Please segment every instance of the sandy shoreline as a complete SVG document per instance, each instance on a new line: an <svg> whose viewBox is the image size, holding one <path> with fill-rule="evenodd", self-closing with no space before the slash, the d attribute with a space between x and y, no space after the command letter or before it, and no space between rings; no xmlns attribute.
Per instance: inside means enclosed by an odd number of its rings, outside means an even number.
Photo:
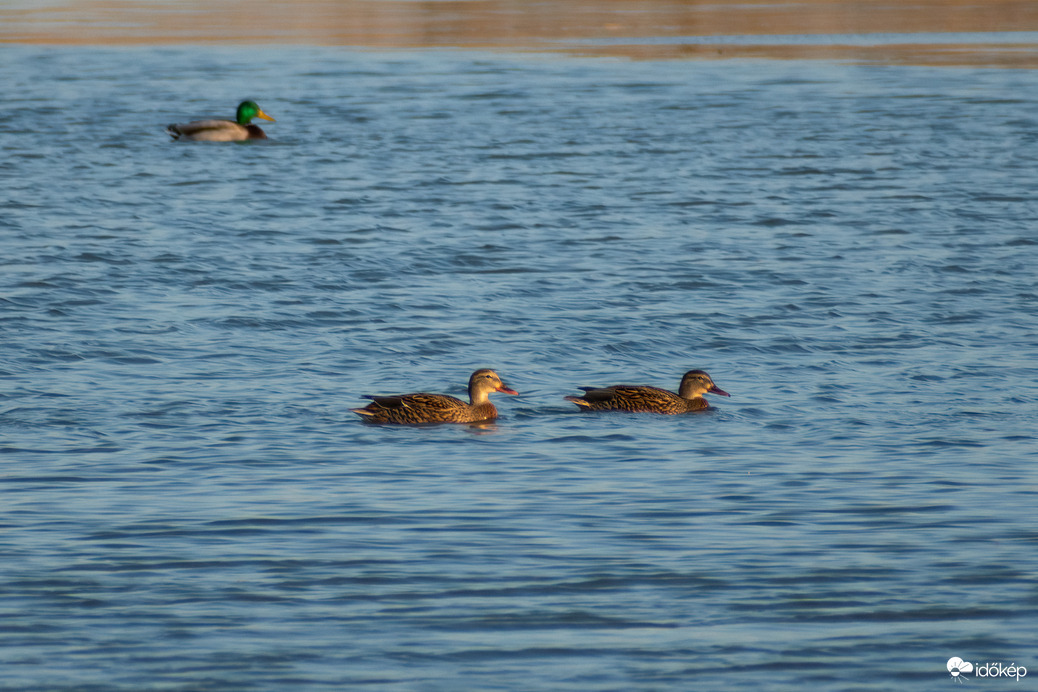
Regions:
<svg viewBox="0 0 1038 692"><path fill-rule="evenodd" d="M741 0L737 3L639 0L557 0L551 3L516 0L299 0L291 2L264 2L260 0L128 0L121 2L90 0L62 0L39 7L23 1L0 8L0 43L99 45L237 44L328 45L378 49L457 48L514 51L550 51L592 56L619 56L640 59L806 58L904 64L964 65L1038 68L1038 38L1025 32L1038 32L1038 4L1029 0L910 0L906 2L854 2L847 0Z"/></svg>

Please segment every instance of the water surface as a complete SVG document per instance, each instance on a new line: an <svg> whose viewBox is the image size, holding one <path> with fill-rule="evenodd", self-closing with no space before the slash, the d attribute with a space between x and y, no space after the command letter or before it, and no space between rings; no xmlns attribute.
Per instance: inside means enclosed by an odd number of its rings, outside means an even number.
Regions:
<svg viewBox="0 0 1038 692"><path fill-rule="evenodd" d="M1034 71L868 66L808 61L644 62L433 51L370 54L333 48L70 48L7 46L0 53L7 96L0 106L1 525L2 689L92 690L479 689L948 689L947 659L1034 666L1036 605L1035 332L1036 201L1032 171L1038 152ZM364 425L348 410L363 394L423 390L461 394L469 372L493 366L522 397L499 397L500 420L490 427L387 428ZM675 388L682 372L698 366L734 395L701 416L583 415L561 398L579 386L631 382ZM264 144L214 145L169 142L165 123L231 112L247 96L277 118Z"/></svg>

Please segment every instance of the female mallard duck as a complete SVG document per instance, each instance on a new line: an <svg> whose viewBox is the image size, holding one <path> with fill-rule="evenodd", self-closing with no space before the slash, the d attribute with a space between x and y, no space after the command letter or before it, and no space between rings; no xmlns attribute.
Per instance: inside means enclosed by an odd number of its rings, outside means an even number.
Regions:
<svg viewBox="0 0 1038 692"><path fill-rule="evenodd" d="M507 387L492 369L480 369L471 374L468 386L470 404L449 395L422 393L415 393L392 396L377 396L367 395L363 397L374 401L365 407L350 409L370 422L379 423L414 424L433 423L469 423L491 420L497 417L497 410L489 400L489 394L496 391L517 396L518 392Z"/></svg>
<svg viewBox="0 0 1038 692"><path fill-rule="evenodd" d="M576 404L583 410L615 410L633 412L646 412L672 415L707 409L709 405L702 395L708 392L728 397L731 395L716 386L708 374L701 370L690 370L683 376L677 394L666 390L650 386L616 385L603 388L581 387L586 393L582 396L565 396L566 399Z"/></svg>
<svg viewBox="0 0 1038 692"><path fill-rule="evenodd" d="M241 141L267 138L266 134L259 126L250 124L253 118L257 117L268 121L275 122L273 118L264 113L255 102L248 100L240 103L237 109L236 121L217 119L200 120L184 123L175 123L167 126L166 131L176 140L225 142L230 141Z"/></svg>

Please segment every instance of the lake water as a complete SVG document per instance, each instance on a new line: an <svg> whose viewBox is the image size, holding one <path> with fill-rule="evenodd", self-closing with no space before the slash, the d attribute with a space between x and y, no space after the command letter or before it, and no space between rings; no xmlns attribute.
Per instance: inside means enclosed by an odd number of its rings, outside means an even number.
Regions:
<svg viewBox="0 0 1038 692"><path fill-rule="evenodd" d="M666 690L951 690L948 658L1033 668L1025 679L969 680L978 689L1034 689L1038 673L1037 271L1038 72L747 60L653 62L443 51L372 53L333 48L0 47L0 382L0 616L1 690ZM521 397L495 397L501 416L493 426L385 427L366 425L350 412L364 394L423 390L462 394L470 371L492 366ZM580 386L633 382L673 388L687 369L704 368L732 398L713 397L714 410L684 417L582 414L562 397ZM169 141L166 123L228 115L248 96L276 118L263 144L195 144Z"/></svg>

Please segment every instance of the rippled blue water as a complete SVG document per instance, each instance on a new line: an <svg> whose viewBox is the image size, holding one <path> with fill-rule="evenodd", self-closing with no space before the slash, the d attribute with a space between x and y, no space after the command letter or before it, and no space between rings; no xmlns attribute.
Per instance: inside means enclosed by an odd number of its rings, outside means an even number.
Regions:
<svg viewBox="0 0 1038 692"><path fill-rule="evenodd" d="M1035 443L1038 103L1035 72L783 62L634 62L443 52L369 54L332 49L69 49L10 47L0 49L0 334L1 338L0 689L337 690L352 686L391 690L949 689L948 658L1034 667L1016 690L1038 678L1034 624L1038 612ZM496 397L502 418L492 427L387 428L365 425L347 410L364 394L422 390L460 394L470 371L493 366L522 397ZM561 398L579 386L632 382L676 388L681 372L703 367L732 395L701 416L583 415ZM171 143L165 123L231 112L247 96L277 118L266 144ZM1007 689L1009 681L975 681L980 689Z"/></svg>

